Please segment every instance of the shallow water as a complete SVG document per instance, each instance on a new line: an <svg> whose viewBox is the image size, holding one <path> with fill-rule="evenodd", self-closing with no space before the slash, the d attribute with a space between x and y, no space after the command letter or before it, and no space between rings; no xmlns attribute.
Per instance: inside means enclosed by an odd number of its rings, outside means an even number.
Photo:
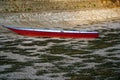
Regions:
<svg viewBox="0 0 120 80"><path fill-rule="evenodd" d="M114 21L98 24L89 25L87 29L93 29L99 32L100 33L100 37L96 39L69 39L49 38L36 38L21 36L11 32L12 31L4 30L0 31L0 79L3 80L19 80L17 79L24 80L106 80L104 79L111 80L120 80L120 76L119 78L120 72L120 20L116 20L118 21Z"/></svg>

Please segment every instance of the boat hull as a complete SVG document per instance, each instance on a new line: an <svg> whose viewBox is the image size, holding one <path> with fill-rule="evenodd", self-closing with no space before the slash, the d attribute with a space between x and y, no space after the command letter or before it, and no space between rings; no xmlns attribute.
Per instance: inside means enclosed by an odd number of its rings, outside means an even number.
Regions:
<svg viewBox="0 0 120 80"><path fill-rule="evenodd" d="M26 30L22 29L17 28L19 29L9 27L5 27L12 31L18 34L26 36L37 37L53 37L66 38L98 38L99 36L99 34L95 32L94 34L94 32L90 33L92 32L88 33L90 32L82 33L74 33L60 32L54 32L44 31L40 31L28 30L24 29Z"/></svg>

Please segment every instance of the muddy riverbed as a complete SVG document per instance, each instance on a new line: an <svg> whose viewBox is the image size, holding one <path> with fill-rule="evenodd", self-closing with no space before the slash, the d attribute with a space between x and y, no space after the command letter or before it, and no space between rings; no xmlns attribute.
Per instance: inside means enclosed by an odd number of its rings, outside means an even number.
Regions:
<svg viewBox="0 0 120 80"><path fill-rule="evenodd" d="M70 39L50 38L37 38L29 37L18 35L8 30L3 28L0 26L1 31L0 32L0 79L3 80L119 80L120 78L120 26L120 20L113 20L115 21L103 22L98 24L86 25L82 25L85 26L81 29L86 29L98 31L100 33L100 37L96 39ZM75 27L72 29L76 29L78 30L82 28L78 27Z"/></svg>

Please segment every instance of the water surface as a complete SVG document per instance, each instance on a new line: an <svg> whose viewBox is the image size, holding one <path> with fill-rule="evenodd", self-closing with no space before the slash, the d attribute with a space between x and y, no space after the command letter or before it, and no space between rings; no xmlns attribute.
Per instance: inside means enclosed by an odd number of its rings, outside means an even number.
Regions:
<svg viewBox="0 0 120 80"><path fill-rule="evenodd" d="M5 30L1 30L0 33L0 79L3 80L120 80L120 76L119 78L120 72L120 20L115 20L117 21L113 21L99 24L87 25L89 29L97 31L100 33L100 37L96 39L70 39L50 38L36 38L21 36L11 32L12 31ZM79 30L79 27L75 28Z"/></svg>

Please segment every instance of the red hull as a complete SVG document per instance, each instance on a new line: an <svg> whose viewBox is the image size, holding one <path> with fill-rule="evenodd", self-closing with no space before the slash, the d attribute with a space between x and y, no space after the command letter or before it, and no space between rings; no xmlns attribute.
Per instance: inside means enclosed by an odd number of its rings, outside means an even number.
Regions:
<svg viewBox="0 0 120 80"><path fill-rule="evenodd" d="M69 33L65 32L56 32L42 31L38 31L34 30L36 31L32 30L28 30L24 29L26 30L17 28L5 27L8 28L10 30L11 30L16 33L22 35L36 37L53 37L66 38L98 38L99 36L99 34L95 32L96 33L92 32L87 32L85 33L86 32L82 33L71 33L67 32Z"/></svg>

